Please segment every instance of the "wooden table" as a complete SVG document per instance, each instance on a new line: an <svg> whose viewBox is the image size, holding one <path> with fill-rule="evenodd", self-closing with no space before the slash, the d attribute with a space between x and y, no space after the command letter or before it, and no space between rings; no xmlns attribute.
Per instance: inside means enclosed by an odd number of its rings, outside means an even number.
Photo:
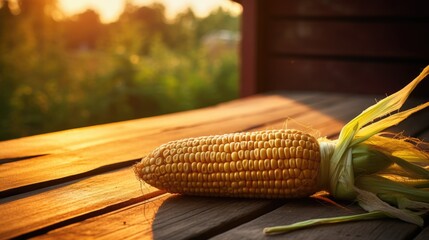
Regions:
<svg viewBox="0 0 429 240"><path fill-rule="evenodd" d="M263 227L292 223L304 219L343 215L364 212L353 203L340 202L346 209L312 198L293 200L271 200L193 197L169 194L139 182L130 167L157 146L168 141L186 137L287 127L302 129L323 136L336 137L344 123L383 96L366 96L316 93L282 93L259 95L234 101L203 109L52 133L0 142L0 238L73 239L87 238L108 239L181 239L185 238L244 239L286 238L301 239L429 239L429 227L422 228L393 219L374 220L317 227L276 236L264 236L262 232ZM424 110L394 129L406 129L404 134L429 139L429 110Z"/></svg>

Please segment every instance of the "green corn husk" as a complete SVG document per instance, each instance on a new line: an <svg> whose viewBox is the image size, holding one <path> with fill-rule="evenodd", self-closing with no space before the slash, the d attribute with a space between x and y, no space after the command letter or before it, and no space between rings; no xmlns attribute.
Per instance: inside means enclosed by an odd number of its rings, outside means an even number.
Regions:
<svg viewBox="0 0 429 240"><path fill-rule="evenodd" d="M342 128L339 139L331 142L336 144L333 153L321 161L329 161L326 167L322 170L327 172L321 174L325 179L320 179L329 185L327 190L337 199L357 201L368 213L349 216L308 220L290 225L265 228L263 233L270 234L283 233L316 225L388 217L397 218L423 227L424 222L421 215L429 212L429 154L417 148L411 139L387 137L380 133L386 129L397 124L407 118L412 114L429 106L429 102L420 105L405 111L399 111L413 90L429 73L429 65L416 78L401 90L383 99L365 110Z"/></svg>

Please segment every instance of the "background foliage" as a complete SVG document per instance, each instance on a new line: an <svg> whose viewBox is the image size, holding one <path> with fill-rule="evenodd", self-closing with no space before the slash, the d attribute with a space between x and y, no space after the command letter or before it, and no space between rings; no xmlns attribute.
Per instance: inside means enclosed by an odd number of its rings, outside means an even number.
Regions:
<svg viewBox="0 0 429 240"><path fill-rule="evenodd" d="M206 18L197 18L190 8L172 20L166 20L164 6L160 4L139 7L128 4L118 20L110 24L102 24L97 13L90 9L69 19L56 20L55 15L58 11L55 0L41 0L37 1L20 1L20 13L11 13L5 1L0 10L0 140L84 126L143 117L208 106L237 97L238 89L237 50L239 19L220 9L215 10Z"/></svg>

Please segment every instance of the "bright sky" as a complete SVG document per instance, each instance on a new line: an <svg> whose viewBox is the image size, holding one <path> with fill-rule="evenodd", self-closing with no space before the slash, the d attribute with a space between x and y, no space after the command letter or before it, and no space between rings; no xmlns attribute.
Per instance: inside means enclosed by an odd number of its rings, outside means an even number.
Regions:
<svg viewBox="0 0 429 240"><path fill-rule="evenodd" d="M230 0L131 0L129 1L136 5L147 5L155 2L159 2L164 4L166 8L166 14L168 18L172 18L179 12L181 12L189 6L192 8L196 15L202 17L207 15L211 10L220 6L225 9L235 14L241 13L241 5ZM114 21L117 19L124 8L126 0L59 0L58 5L66 15L73 15L85 11L85 9L90 8L97 11L100 15L101 21L106 23Z"/></svg>

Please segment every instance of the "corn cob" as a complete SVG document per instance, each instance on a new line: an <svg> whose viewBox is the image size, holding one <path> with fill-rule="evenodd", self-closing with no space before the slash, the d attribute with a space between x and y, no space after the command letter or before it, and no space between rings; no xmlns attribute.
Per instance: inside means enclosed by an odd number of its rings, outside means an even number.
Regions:
<svg viewBox="0 0 429 240"><path fill-rule="evenodd" d="M296 130L270 130L193 138L174 141L161 145L135 166L136 174L143 180L151 185L169 192L193 195L214 196L249 197L254 198L279 198L304 197L313 194L318 188L317 180L320 161L319 145L316 139L310 135Z"/></svg>

